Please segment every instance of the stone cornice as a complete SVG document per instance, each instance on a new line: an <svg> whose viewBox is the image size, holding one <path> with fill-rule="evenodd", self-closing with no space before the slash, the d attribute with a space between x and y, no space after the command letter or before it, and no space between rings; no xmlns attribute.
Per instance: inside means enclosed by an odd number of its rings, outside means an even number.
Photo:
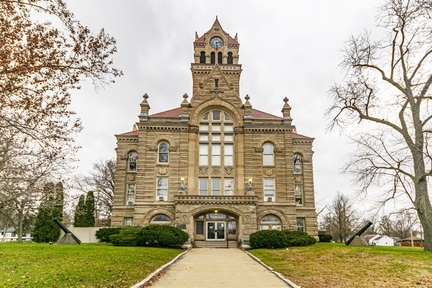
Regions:
<svg viewBox="0 0 432 288"><path fill-rule="evenodd" d="M240 205L256 205L258 201L257 196L224 196L202 195L175 195L175 204L186 204L209 205L229 205L233 204Z"/></svg>

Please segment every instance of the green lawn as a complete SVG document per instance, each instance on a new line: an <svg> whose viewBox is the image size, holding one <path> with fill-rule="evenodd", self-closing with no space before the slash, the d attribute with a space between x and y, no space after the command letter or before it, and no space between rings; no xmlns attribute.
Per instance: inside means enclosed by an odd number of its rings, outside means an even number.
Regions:
<svg viewBox="0 0 432 288"><path fill-rule="evenodd" d="M251 253L295 283L303 288L332 287L432 287L432 253L425 252L420 248L372 246L360 247L348 246L342 244L318 243L312 246L302 247L292 247L287 250L283 249L264 249L250 250Z"/></svg>
<svg viewBox="0 0 432 288"><path fill-rule="evenodd" d="M173 249L138 247L117 247L110 244L53 245L30 243L1 243L0 248L0 287L79 287L83 288L94 287L129 287L141 281L158 268L168 262L184 250Z"/></svg>

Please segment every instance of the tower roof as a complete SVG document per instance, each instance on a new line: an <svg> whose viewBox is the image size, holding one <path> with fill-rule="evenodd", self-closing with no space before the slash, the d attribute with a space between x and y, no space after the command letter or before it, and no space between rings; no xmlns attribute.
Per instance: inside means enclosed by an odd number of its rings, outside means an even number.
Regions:
<svg viewBox="0 0 432 288"><path fill-rule="evenodd" d="M196 36L196 39L194 43L205 43L208 35L214 31L217 31L222 33L227 36L228 40L228 45L239 45L238 41L234 38L229 35L229 33L225 32L222 27L217 17L211 28L205 33L200 37Z"/></svg>

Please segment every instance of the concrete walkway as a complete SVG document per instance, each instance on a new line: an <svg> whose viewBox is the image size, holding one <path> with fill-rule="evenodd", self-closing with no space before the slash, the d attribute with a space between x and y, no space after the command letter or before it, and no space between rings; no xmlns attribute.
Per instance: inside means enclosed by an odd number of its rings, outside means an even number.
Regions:
<svg viewBox="0 0 432 288"><path fill-rule="evenodd" d="M240 249L195 248L188 252L180 259L167 269L166 273L156 282L150 287L155 288L169 288L192 287L204 287L208 288L215 287L233 287L238 288L249 287L280 287L286 288L290 286L254 260Z"/></svg>

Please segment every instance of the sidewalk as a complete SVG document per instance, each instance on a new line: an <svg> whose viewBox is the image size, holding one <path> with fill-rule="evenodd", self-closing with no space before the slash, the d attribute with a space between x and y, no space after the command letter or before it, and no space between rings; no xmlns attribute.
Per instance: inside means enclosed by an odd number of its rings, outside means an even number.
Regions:
<svg viewBox="0 0 432 288"><path fill-rule="evenodd" d="M172 288L195 287L204 287L208 288L217 287L236 287L234 288L253 287L281 287L285 288L290 287L283 281L264 267L258 263L245 253L239 249L196 248L188 252L180 259L168 268L166 273L156 282L150 287L155 288Z"/></svg>

